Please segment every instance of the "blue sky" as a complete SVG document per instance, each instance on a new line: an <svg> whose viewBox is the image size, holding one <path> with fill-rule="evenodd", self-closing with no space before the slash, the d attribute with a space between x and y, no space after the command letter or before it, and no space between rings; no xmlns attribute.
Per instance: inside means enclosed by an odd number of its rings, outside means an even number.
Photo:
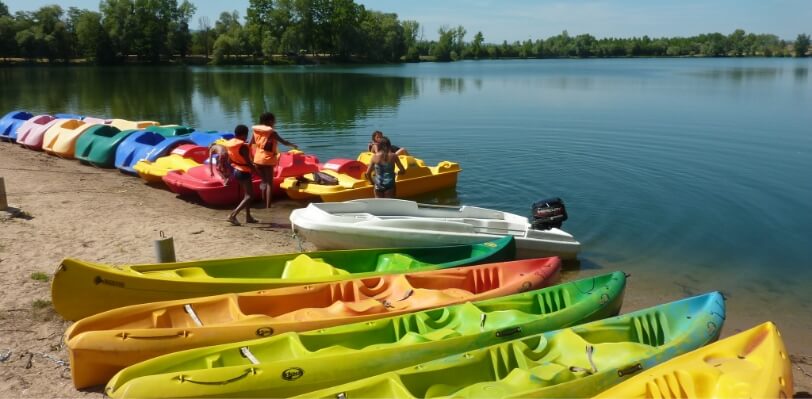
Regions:
<svg viewBox="0 0 812 399"><path fill-rule="evenodd" d="M418 21L423 28L424 39L436 39L438 27L444 26L455 27L461 24L467 31L466 40L470 40L477 31L482 31L486 42L497 42L544 38L557 34L566 29L571 35L590 33L597 37L666 36L689 36L701 33L720 32L727 34L738 28L757 33L773 33L784 39L793 39L800 33L812 33L812 0L671 0L394 0L355 0L369 9L397 13L401 20L409 19ZM207 0L194 2L199 8L191 27L196 28L198 16L208 16L213 22L222 11L238 10L243 17L249 0L233 0L226 2ZM3 0L12 11L32 10L44 5L57 3L66 8L70 6L98 10L99 0Z"/></svg>

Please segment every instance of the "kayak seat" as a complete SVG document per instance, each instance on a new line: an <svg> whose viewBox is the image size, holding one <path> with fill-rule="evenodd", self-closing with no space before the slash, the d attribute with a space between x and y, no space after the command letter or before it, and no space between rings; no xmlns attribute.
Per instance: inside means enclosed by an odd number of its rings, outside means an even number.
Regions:
<svg viewBox="0 0 812 399"><path fill-rule="evenodd" d="M312 258L304 254L301 254L293 259L287 261L283 270L281 279L291 279L336 276L339 275L348 275L349 273L342 269L336 268L325 262L320 258Z"/></svg>
<svg viewBox="0 0 812 399"><path fill-rule="evenodd" d="M175 272L178 276L185 278L213 278L207 274L205 270L199 267L187 267L185 268L176 269Z"/></svg>
<svg viewBox="0 0 812 399"><path fill-rule="evenodd" d="M410 256L400 253L386 253L378 256L377 265L375 271L378 272L403 272L426 266L426 264L417 260Z"/></svg>

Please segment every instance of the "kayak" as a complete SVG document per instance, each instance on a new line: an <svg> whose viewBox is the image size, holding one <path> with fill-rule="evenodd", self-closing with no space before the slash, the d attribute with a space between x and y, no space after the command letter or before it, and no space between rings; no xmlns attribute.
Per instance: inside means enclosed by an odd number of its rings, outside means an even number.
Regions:
<svg viewBox="0 0 812 399"><path fill-rule="evenodd" d="M54 125L45 132L43 138L42 149L46 152L63 158L70 159L74 158L76 140L90 128L98 125L89 123L76 119L69 119Z"/></svg>
<svg viewBox="0 0 812 399"><path fill-rule="evenodd" d="M29 112L21 111L13 111L0 118L0 140L12 141L16 141L18 129L27 121L35 116Z"/></svg>
<svg viewBox="0 0 812 399"><path fill-rule="evenodd" d="M615 272L529 292L404 315L306 332L287 333L272 337L174 353L136 364L119 372L107 385L106 394L114 398L139 397L156 397L171 391L174 397L257 397L286 397L349 382L369 375L370 371L380 373L398 369L445 356L616 315L620 309L626 280L623 272ZM301 378L288 381L278 378L284 371L300 367L304 372ZM252 359L256 359L259 372L245 381L233 379L254 365ZM216 384L177 384L179 374L192 381L223 382ZM251 358L238 354L251 353ZM216 363L207 359L219 359Z"/></svg>
<svg viewBox="0 0 812 399"><path fill-rule="evenodd" d="M736 398L790 398L794 397L791 363L777 327L770 321L753 328L680 356L639 374L596 396L601 399L622 398Z"/></svg>
<svg viewBox="0 0 812 399"><path fill-rule="evenodd" d="M326 184L320 183L311 175L305 175L303 179L287 179L279 184L291 198L300 198L317 197L324 202L335 202L374 197L374 186L362 176L355 176L326 169L321 171L337 180L337 184ZM423 160L409 156L401 155L400 160L405 168L405 173L396 175L396 194L398 198L407 198L442 189L456 187L458 174L461 170L458 164L450 161L441 161L437 166L431 167L426 166ZM372 153L367 152L359 155L358 161L366 165L372 157Z"/></svg>
<svg viewBox="0 0 812 399"><path fill-rule="evenodd" d="M718 337L725 315L724 301L720 293L714 292L607 319L529 337L451 356L392 372L375 375L375 370L368 370L371 377L321 390L309 392L301 396L311 398L420 398L424 397L487 398L539 397L582 398L590 397L627 379L632 375L713 341ZM309 370L301 369L287 373L307 375ZM249 366L251 370L261 371L258 366Z"/></svg>
<svg viewBox="0 0 812 399"><path fill-rule="evenodd" d="M64 334L72 359L75 385L83 386L103 383L122 367L153 357L181 350L239 341L291 331L304 331L369 320L527 291L547 286L558 276L561 261L557 258L505 262L403 274L393 274L366 278L268 290L134 305L111 310L77 321Z"/></svg>
<svg viewBox="0 0 812 399"><path fill-rule="evenodd" d="M476 243L507 234L514 235L517 242L517 258L529 258L549 256L559 256L566 259L575 258L580 248L580 243L571 235L557 228L541 229L533 228L526 217L496 210L469 206L438 206L397 199L366 199L335 203L311 203L306 208L293 210L290 219L294 232L320 249L408 246L422 246L440 243L449 244Z"/></svg>
<svg viewBox="0 0 812 399"><path fill-rule="evenodd" d="M90 129L76 140L76 148L75 157L79 160L100 167L113 167L115 160L115 154L118 147L128 136L138 131L133 129L121 131L115 126L109 125L102 128L94 129Z"/></svg>
<svg viewBox="0 0 812 399"><path fill-rule="evenodd" d="M66 320L76 320L110 309L135 304L237 292L241 292L377 276L387 273L400 273L447 268L513 259L516 247L511 237L501 237L483 244L433 247L326 251L168 263L148 264L115 267L68 258L62 261L54 276L51 288L52 302L56 311Z"/></svg>

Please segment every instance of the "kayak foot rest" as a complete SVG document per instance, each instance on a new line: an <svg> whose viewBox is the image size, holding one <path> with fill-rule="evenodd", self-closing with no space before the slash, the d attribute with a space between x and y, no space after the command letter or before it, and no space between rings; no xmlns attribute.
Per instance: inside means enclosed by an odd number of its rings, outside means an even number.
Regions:
<svg viewBox="0 0 812 399"><path fill-rule="evenodd" d="M404 272L425 266L425 264L408 255L400 253L388 253L379 255L377 261L376 272Z"/></svg>

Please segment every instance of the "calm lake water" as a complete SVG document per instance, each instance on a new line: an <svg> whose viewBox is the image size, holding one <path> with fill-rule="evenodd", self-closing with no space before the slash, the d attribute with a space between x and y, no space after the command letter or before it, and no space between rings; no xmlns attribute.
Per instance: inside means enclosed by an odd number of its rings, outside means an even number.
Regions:
<svg viewBox="0 0 812 399"><path fill-rule="evenodd" d="M534 200L557 195L565 200L571 219L563 226L584 244L580 264L570 275L620 269L630 272L637 287L652 286L689 295L715 289L724 291L737 307L757 319L771 318L803 331L812 328L808 288L812 275L812 59L614 59L610 60L516 60L349 67L209 67L123 68L65 67L0 69L0 110L25 109L34 112L67 112L184 124L208 130L231 130L238 123L250 124L264 109L276 112L281 134L324 160L336 157L354 158L367 144L371 131L379 129L431 165L445 159L459 162L463 169L457 189L420 198L429 202L480 205L527 215Z"/></svg>

